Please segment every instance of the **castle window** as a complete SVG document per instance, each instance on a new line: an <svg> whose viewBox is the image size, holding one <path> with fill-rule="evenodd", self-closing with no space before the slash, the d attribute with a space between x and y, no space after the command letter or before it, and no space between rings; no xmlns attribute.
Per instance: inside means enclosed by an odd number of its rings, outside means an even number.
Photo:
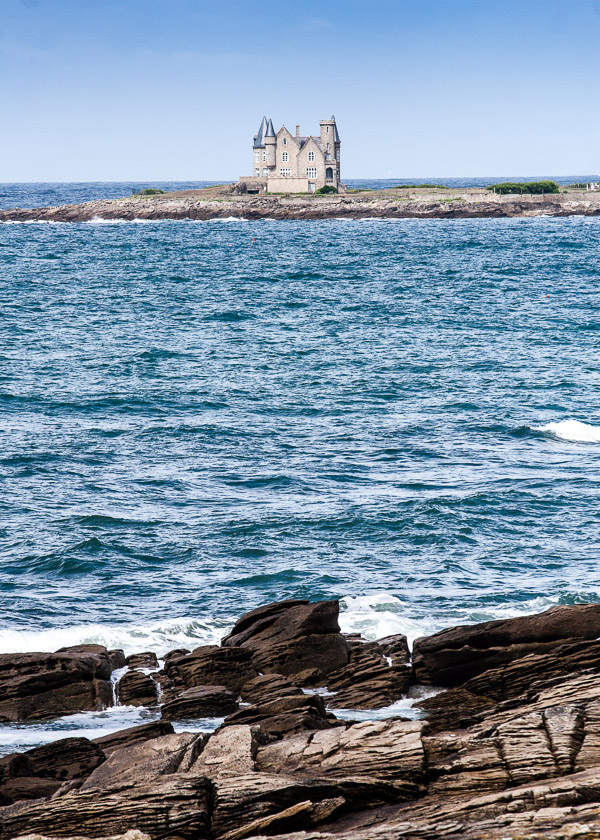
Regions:
<svg viewBox="0 0 600 840"><path fill-rule="evenodd" d="M315 167L311 167L307 168L307 177L310 178L316 178L317 176L317 168Z"/></svg>
<svg viewBox="0 0 600 840"><path fill-rule="evenodd" d="M281 159L284 163L288 162L289 158L289 153L287 152L282 152Z"/></svg>
<svg viewBox="0 0 600 840"><path fill-rule="evenodd" d="M287 138L284 137L282 141L282 145L285 146L287 145Z"/></svg>
<svg viewBox="0 0 600 840"><path fill-rule="evenodd" d="M268 175L268 170L267 168L263 168L263 177L267 177Z"/></svg>
<svg viewBox="0 0 600 840"><path fill-rule="evenodd" d="M282 177L286 177L290 175L291 173L291 169L289 168L283 168L281 169L280 170L280 174Z"/></svg>
<svg viewBox="0 0 600 840"><path fill-rule="evenodd" d="M260 153L261 152L257 151L255 153L255 161L260 161Z"/></svg>
<svg viewBox="0 0 600 840"><path fill-rule="evenodd" d="M256 167L255 172L256 177L260 177L260 168L257 168Z"/></svg>
<svg viewBox="0 0 600 840"><path fill-rule="evenodd" d="M313 151L309 151L308 154L308 161L310 162L314 162L315 160L315 152Z"/></svg>
<svg viewBox="0 0 600 840"><path fill-rule="evenodd" d="M266 150L262 152L262 158L263 162L266 162L267 160L267 154Z"/></svg>

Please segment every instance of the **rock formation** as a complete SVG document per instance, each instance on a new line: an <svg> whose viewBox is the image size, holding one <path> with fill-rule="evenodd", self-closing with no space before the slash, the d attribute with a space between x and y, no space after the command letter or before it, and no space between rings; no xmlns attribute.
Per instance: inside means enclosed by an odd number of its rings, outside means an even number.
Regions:
<svg viewBox="0 0 600 840"><path fill-rule="evenodd" d="M7 839L25 836L107 838L137 831L126 840L238 840L270 836L286 840L401 840L600 837L600 606L583 605L555 608L540 615L450 629L415 642L411 665L403 636L371 642L339 633L336 602L289 601L268 605L241 618L223 644L165 656L163 671L156 677L164 688L162 719L95 740L70 738L0 759L0 836ZM9 710L38 709L42 720L64 706L62 687L105 681L122 658L109 651L72 649L55 654L3 655L0 679L19 701ZM391 713L385 718L352 722L330 709L373 709L392 704L425 683L431 695L417 702L418 720ZM226 719L212 734L176 732L166 718L204 717L209 714ZM120 680L133 683L152 658L129 657L130 668ZM89 701L89 694L79 688L68 694L71 703ZM57 685L60 702L42 701L50 684Z"/></svg>

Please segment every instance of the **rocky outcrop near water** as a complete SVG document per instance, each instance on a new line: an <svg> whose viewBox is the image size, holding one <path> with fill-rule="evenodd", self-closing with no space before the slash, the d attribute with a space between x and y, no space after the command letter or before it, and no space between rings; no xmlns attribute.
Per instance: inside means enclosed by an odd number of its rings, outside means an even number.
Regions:
<svg viewBox="0 0 600 840"><path fill-rule="evenodd" d="M49 222L78 222L124 220L203 220L237 218L246 219L316 220L332 218L431 218L436 219L582 215L591 216L600 215L600 192L570 190L548 195L501 195L482 189L411 189L403 188L328 195L235 195L231 187L184 191L155 195L137 195L111 200L99 200L77 205L38 208L0 209L0 222L44 221Z"/></svg>
<svg viewBox="0 0 600 840"><path fill-rule="evenodd" d="M142 685L138 674L154 682L162 719L97 739L69 738L0 759L0 837L109 838L132 832L126 840L238 840L270 836L286 840L402 840L599 837L600 826L600 605L561 606L533 616L452 628L415 642L411 657L404 636L372 641L340 633L337 603L294 600L267 605L242 617L222 644L172 653L159 662L147 654L129 657L130 669L118 672L121 684ZM36 709L40 719L59 713L46 688L54 670L67 676L60 686L108 680L123 658L118 652L78 648L52 654L3 655L0 692L19 678L20 708ZM208 715L220 718L214 732L175 732L171 720L191 720ZM69 707L89 708L89 694L79 688L69 693ZM351 720L350 708L363 710L363 721ZM42 676L38 684L30 679L35 662ZM36 701L25 705L26 690Z"/></svg>

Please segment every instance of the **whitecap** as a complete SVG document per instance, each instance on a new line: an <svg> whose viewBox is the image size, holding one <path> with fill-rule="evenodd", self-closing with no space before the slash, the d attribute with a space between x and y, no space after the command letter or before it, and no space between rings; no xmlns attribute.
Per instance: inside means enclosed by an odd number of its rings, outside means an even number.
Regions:
<svg viewBox="0 0 600 840"><path fill-rule="evenodd" d="M180 617L161 622L142 624L117 624L113 625L89 624L37 630L21 630L6 628L0 629L0 653L52 652L64 647L83 644L99 644L111 649L123 649L127 655L146 650L151 650L160 655L177 648L192 648L207 644L217 644L230 628L230 622L207 619L203 620L189 617Z"/></svg>
<svg viewBox="0 0 600 840"><path fill-rule="evenodd" d="M594 425L571 419L555 422L551 422L539 427L532 427L534 431L541 432L558 439L572 442L591 443L600 443L600 426Z"/></svg>

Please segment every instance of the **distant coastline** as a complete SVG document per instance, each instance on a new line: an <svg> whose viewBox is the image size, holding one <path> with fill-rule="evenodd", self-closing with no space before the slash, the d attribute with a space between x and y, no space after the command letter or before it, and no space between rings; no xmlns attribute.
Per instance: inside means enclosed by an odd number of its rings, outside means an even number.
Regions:
<svg viewBox="0 0 600 840"><path fill-rule="evenodd" d="M233 195L230 186L213 186L200 189L181 190L148 196L135 195L122 198L90 201L78 204L32 208L11 208L0 211L0 222L50 221L57 222L86 222L96 220L206 220L223 218L301 220L336 218L360 219L369 218L429 218L438 219L530 217L541 216L600 216L600 193L566 188L559 193L547 195L498 195L481 188L451 188L447 187L415 188L403 186L379 190L360 190L325 196L293 195Z"/></svg>

